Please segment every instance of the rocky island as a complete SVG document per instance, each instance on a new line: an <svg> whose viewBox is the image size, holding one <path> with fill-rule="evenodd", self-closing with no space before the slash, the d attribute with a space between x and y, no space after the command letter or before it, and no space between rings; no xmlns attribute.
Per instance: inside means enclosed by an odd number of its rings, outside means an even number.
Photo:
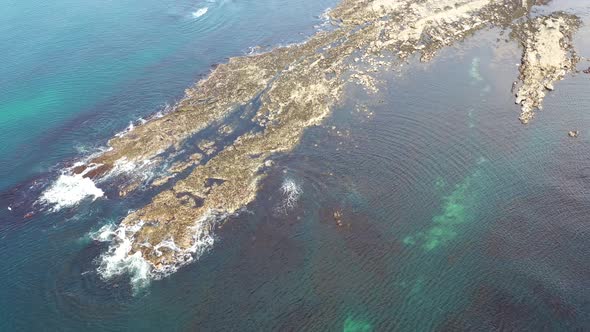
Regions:
<svg viewBox="0 0 590 332"><path fill-rule="evenodd" d="M565 74L574 70L578 59L572 45L573 34L580 24L580 20L575 16L562 13L539 17L526 21L514 29L514 34L520 39L524 49L519 78L522 84L516 94L516 103L522 106L522 111L519 119L526 125L533 117L535 109L540 109L547 90L553 90L555 82L564 78Z"/></svg>
<svg viewBox="0 0 590 332"><path fill-rule="evenodd" d="M141 262L151 277L158 278L176 270L196 257L210 238L210 233L223 216L237 212L255 199L261 182L277 154L287 153L297 146L306 128L319 125L343 99L346 86L350 84L360 85L369 93L376 93L380 87L373 74L393 69L414 56L425 62L432 59L438 50L462 40L481 29L496 27L512 31L512 36L522 44L523 52L516 102L523 108L519 119L524 123L531 121L535 109L540 108L546 91L554 89L553 84L575 68L576 56L571 45L572 36L580 22L575 16L555 12L549 16L529 17L534 0L344 0L327 15L334 29L318 32L304 43L278 48L266 53L234 58L219 66L205 79L186 91L186 96L167 114L155 118L108 142L109 150L72 169L73 173L98 181L118 176L119 194L123 197L139 189L146 180L137 175L155 168L163 169L161 174L147 183L156 192L150 203L127 215L115 232L110 248L111 256L106 255L99 268L127 272L121 263L130 260ZM170 165L171 157L178 161Z"/></svg>

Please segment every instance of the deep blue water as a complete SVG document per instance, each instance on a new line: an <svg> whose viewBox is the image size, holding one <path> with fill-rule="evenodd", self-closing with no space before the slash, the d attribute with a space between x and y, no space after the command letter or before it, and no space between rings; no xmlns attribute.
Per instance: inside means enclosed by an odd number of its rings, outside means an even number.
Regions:
<svg viewBox="0 0 590 332"><path fill-rule="evenodd" d="M63 330L114 331L127 330L352 331L507 330L552 331L587 330L590 325L590 241L590 147L586 131L590 123L590 76L579 74L558 84L531 125L521 126L509 87L517 74L518 47L498 39L498 30L479 32L474 38L441 52L430 64L411 62L399 71L380 74L386 88L375 97L351 87L345 101L321 127L309 129L296 151L279 159L248 212L230 218L218 232L216 244L208 254L173 275L135 291L125 275L106 282L96 274L97 260L107 247L88 236L105 224L118 223L129 210L150 198L137 195L123 201L100 199L54 213L40 212L23 219L29 207L7 211L7 206L54 180L62 166L97 149L132 120L154 113L181 97L184 89L228 56L245 54L252 45L275 45L304 40L322 21L317 17L334 1L219 1L213 2L163 1L124 3L13 3L0 13L0 45L9 50L0 55L0 137L5 144L0 147L0 330ZM290 178L304 191L294 209L277 210L284 200L279 186ZM586 26L575 40L581 55L590 55ZM571 129L581 130L581 136L573 141L566 134ZM191 14L206 6L209 10L197 19ZM335 211L341 211L341 226L334 219Z"/></svg>

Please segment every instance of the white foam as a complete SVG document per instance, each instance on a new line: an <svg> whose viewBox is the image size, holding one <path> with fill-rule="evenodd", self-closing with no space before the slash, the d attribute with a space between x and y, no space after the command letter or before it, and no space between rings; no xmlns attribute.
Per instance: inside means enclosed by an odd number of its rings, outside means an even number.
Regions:
<svg viewBox="0 0 590 332"><path fill-rule="evenodd" d="M158 256L161 256L163 253L158 249L164 248L177 252L181 251L181 250L176 244L173 239L174 238L170 238L172 239L164 240L155 246L154 246L153 250L155 251ZM152 246L148 243L147 243L143 245L149 247Z"/></svg>
<svg viewBox="0 0 590 332"><path fill-rule="evenodd" d="M332 10L333 9L329 7L318 17L321 21L321 23L315 28L319 30L319 31L323 31L328 30L332 28L332 20L330 16L330 14Z"/></svg>
<svg viewBox="0 0 590 332"><path fill-rule="evenodd" d="M140 223L132 227L119 226L115 230L113 225L108 225L104 226L92 236L95 240L103 242L112 242L112 244L107 252L100 257L100 263L97 270L100 276L105 280L109 280L118 275L129 274L132 287L136 290L140 289L149 283L151 278L151 266L142 256L141 252L137 252L129 256L132 246L133 235L144 225Z"/></svg>
<svg viewBox="0 0 590 332"><path fill-rule="evenodd" d="M197 222L193 229L193 243L189 250L193 257L199 258L202 254L206 253L209 249L213 247L215 240L214 236L211 230L216 222L227 217L227 214L219 215L213 215L212 213L208 213L203 219Z"/></svg>
<svg viewBox="0 0 590 332"><path fill-rule="evenodd" d="M123 137L134 130L135 128L134 122L130 121L128 127L127 125L126 129L114 135L117 137Z"/></svg>
<svg viewBox="0 0 590 332"><path fill-rule="evenodd" d="M249 56L258 55L262 53L262 47L258 46L253 46L255 47L250 47L248 48L248 52L246 54Z"/></svg>
<svg viewBox="0 0 590 332"><path fill-rule="evenodd" d="M161 266L153 269L153 276L158 279L169 275L175 272L182 267L198 259L212 248L215 242L215 237L212 231L215 224L229 215L208 211L202 218L195 222L195 224L191 229L193 233L193 240L191 246L184 250L180 248L174 243L173 239L165 240L153 247L156 253L162 253L157 249L164 248L168 248L174 252L174 263Z"/></svg>
<svg viewBox="0 0 590 332"><path fill-rule="evenodd" d="M286 178L283 182L280 189L284 197L283 203L282 204L282 208L286 210L286 209L290 209L296 206L300 196L303 192L300 186L292 179Z"/></svg>
<svg viewBox="0 0 590 332"><path fill-rule="evenodd" d="M135 174L138 178L145 179L152 176L153 167L157 165L157 161L152 160L148 159L137 161L133 161L129 160L125 157L122 157L114 162L112 169L100 179L103 180L118 176L123 174L128 175Z"/></svg>
<svg viewBox="0 0 590 332"><path fill-rule="evenodd" d="M92 232L89 235L92 240L102 242L107 242L112 240L116 235L116 226L113 224L109 224L102 226L98 231Z"/></svg>
<svg viewBox="0 0 590 332"><path fill-rule="evenodd" d="M174 264L163 264L157 267L143 258L141 252L131 253L135 234L144 226L143 220L132 226L121 225L117 227L113 225L106 225L90 235L94 240L102 242L111 242L110 249L99 258L98 274L105 280L109 280L116 276L126 274L130 276L132 286L135 291L148 285L152 279L160 279L174 273L181 267L199 258L214 246L215 239L212 233L213 225L221 218L225 218L226 214L216 214L209 212L192 227L193 235L193 243L188 249L179 248L172 238L163 241L152 247L156 254L162 254L160 249L165 248L174 252ZM145 243L140 246L151 247L150 243Z"/></svg>
<svg viewBox="0 0 590 332"><path fill-rule="evenodd" d="M208 12L208 7L203 7L192 13L192 15L194 18L198 18L204 15Z"/></svg>
<svg viewBox="0 0 590 332"><path fill-rule="evenodd" d="M79 154L88 154L90 152L90 148L88 146L82 145L75 145L74 148Z"/></svg>
<svg viewBox="0 0 590 332"><path fill-rule="evenodd" d="M130 161L125 157L123 157L115 161L111 170L108 175L109 176L130 173L139 168L139 166L136 162Z"/></svg>
<svg viewBox="0 0 590 332"><path fill-rule="evenodd" d="M58 211L63 208L76 206L79 202L88 197L90 197L94 200L100 197L104 196L104 192L99 188L95 184L91 179L85 178L80 174L72 175L62 174L50 187L43 192L39 199L40 202L46 205L50 205L52 211Z"/></svg>
<svg viewBox="0 0 590 332"><path fill-rule="evenodd" d="M160 110L146 119L140 117L134 121L130 121L128 126L122 131L115 134L116 137L124 137L135 129L138 125L140 126L145 124L149 121L161 118L166 114L171 112L175 108L165 103L161 110ZM85 151L80 151L83 152Z"/></svg>

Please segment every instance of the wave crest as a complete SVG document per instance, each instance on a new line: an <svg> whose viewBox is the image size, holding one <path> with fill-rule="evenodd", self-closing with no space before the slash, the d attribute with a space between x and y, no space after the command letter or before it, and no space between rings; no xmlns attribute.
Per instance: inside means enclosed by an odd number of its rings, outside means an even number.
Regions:
<svg viewBox="0 0 590 332"><path fill-rule="evenodd" d="M108 251L100 257L98 271L100 277L104 280L109 280L116 276L124 274L128 274L133 288L137 290L149 284L151 277L151 266L142 256L140 251L130 255L129 254L132 248L132 243L133 235L144 225L141 222L133 227L127 227L122 225L116 228L113 224L104 226L98 231L90 236L96 241L103 242L111 242L115 245L110 246Z"/></svg>
<svg viewBox="0 0 590 332"><path fill-rule="evenodd" d="M117 226L110 224L89 235L93 240L101 242L111 242L108 250L98 258L99 264L97 270L101 278L106 281L118 276L126 274L130 276L130 281L134 290L141 289L146 286L153 280L158 280L175 272L181 267L198 259L212 248L215 242L213 230L217 223L227 217L227 214L210 212L204 217L196 222L191 229L193 233L193 241L191 246L187 248L180 248L171 237L153 246L154 251L162 254L161 250L174 251L174 263L155 266L143 257L139 250L131 254L135 240L135 235L145 224L142 220L132 226L126 225ZM152 247L151 243L144 243L139 245Z"/></svg>
<svg viewBox="0 0 590 332"><path fill-rule="evenodd" d="M58 178L50 187L43 192L39 198L39 202L45 205L51 206L50 210L55 212L64 208L76 206L79 202L88 197L92 197L93 200L104 196L104 192L99 188L95 184L90 178L84 178L82 174L73 175L63 174L58 177Z"/></svg>

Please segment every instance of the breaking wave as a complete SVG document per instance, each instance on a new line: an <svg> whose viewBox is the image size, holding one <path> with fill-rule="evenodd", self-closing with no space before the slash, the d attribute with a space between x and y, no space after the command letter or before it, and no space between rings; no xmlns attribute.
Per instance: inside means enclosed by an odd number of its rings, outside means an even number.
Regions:
<svg viewBox="0 0 590 332"><path fill-rule="evenodd" d="M101 185L104 181L122 175L130 177L136 180L147 181L153 178L156 174L156 170L157 162L149 159L138 161L130 161L125 158L121 158L115 162L112 169L106 174L99 178L92 180L84 175L102 165L89 163L93 159L111 150L111 147L95 148L89 148L85 146L76 146L76 150L80 153L87 153L92 152L71 166L63 169L60 176L46 189L43 191L35 203L45 207L49 207L49 211L56 212L64 208L74 207L83 200L90 197L94 200L104 196L104 192L97 185ZM142 125L151 120L161 118L167 113L173 110L173 106L166 104L162 110L152 115L148 120L140 118L135 121L131 121L126 129L114 135L117 137L122 137L133 131L137 125ZM89 166L80 174L74 174L73 170L77 167L83 165Z"/></svg>
<svg viewBox="0 0 590 332"><path fill-rule="evenodd" d="M99 188L95 184L90 178L84 178L82 174L73 175L63 174L58 177L58 178L50 187L43 192L39 198L39 202L44 205L51 206L50 210L55 212L65 208L76 206L80 202L86 198L90 197L94 200L100 197L104 196L104 192Z"/></svg>
<svg viewBox="0 0 590 332"><path fill-rule="evenodd" d="M174 263L155 266L145 259L139 251L131 254L135 239L135 235L144 225L143 220L134 225L122 225L116 226L112 224L106 225L89 235L93 240L101 242L111 242L108 250L98 258L98 274L103 280L107 281L117 276L128 275L133 289L138 290L144 288L153 280L158 280L175 272L181 267L198 259L212 248L215 242L213 230L217 223L227 217L227 214L209 213L197 222L191 229L193 233L193 241L191 246L185 249L178 247L172 238L163 241L153 246L154 252L162 254L161 250L173 251ZM151 243L144 243L140 246L152 247Z"/></svg>
<svg viewBox="0 0 590 332"><path fill-rule="evenodd" d="M151 277L151 266L142 256L140 251L130 255L129 254L132 248L132 243L133 235L143 226L143 222L131 227L120 226L116 228L111 224L103 226L100 230L91 235L93 240L101 242L111 242L115 245L111 245L108 251L99 258L100 263L97 270L100 276L105 280L109 280L116 276L124 274L129 275L131 284L134 290L140 289L149 284Z"/></svg>
<svg viewBox="0 0 590 332"><path fill-rule="evenodd" d="M331 7L326 8L323 13L318 17L321 21L322 22L314 27L319 31L328 31L334 29L335 27L330 16L332 9Z"/></svg>
<svg viewBox="0 0 590 332"><path fill-rule="evenodd" d="M131 132L135 129L135 125L133 121L130 121L129 125L122 131L118 133L115 134L116 137L123 137L127 135L127 134Z"/></svg>

